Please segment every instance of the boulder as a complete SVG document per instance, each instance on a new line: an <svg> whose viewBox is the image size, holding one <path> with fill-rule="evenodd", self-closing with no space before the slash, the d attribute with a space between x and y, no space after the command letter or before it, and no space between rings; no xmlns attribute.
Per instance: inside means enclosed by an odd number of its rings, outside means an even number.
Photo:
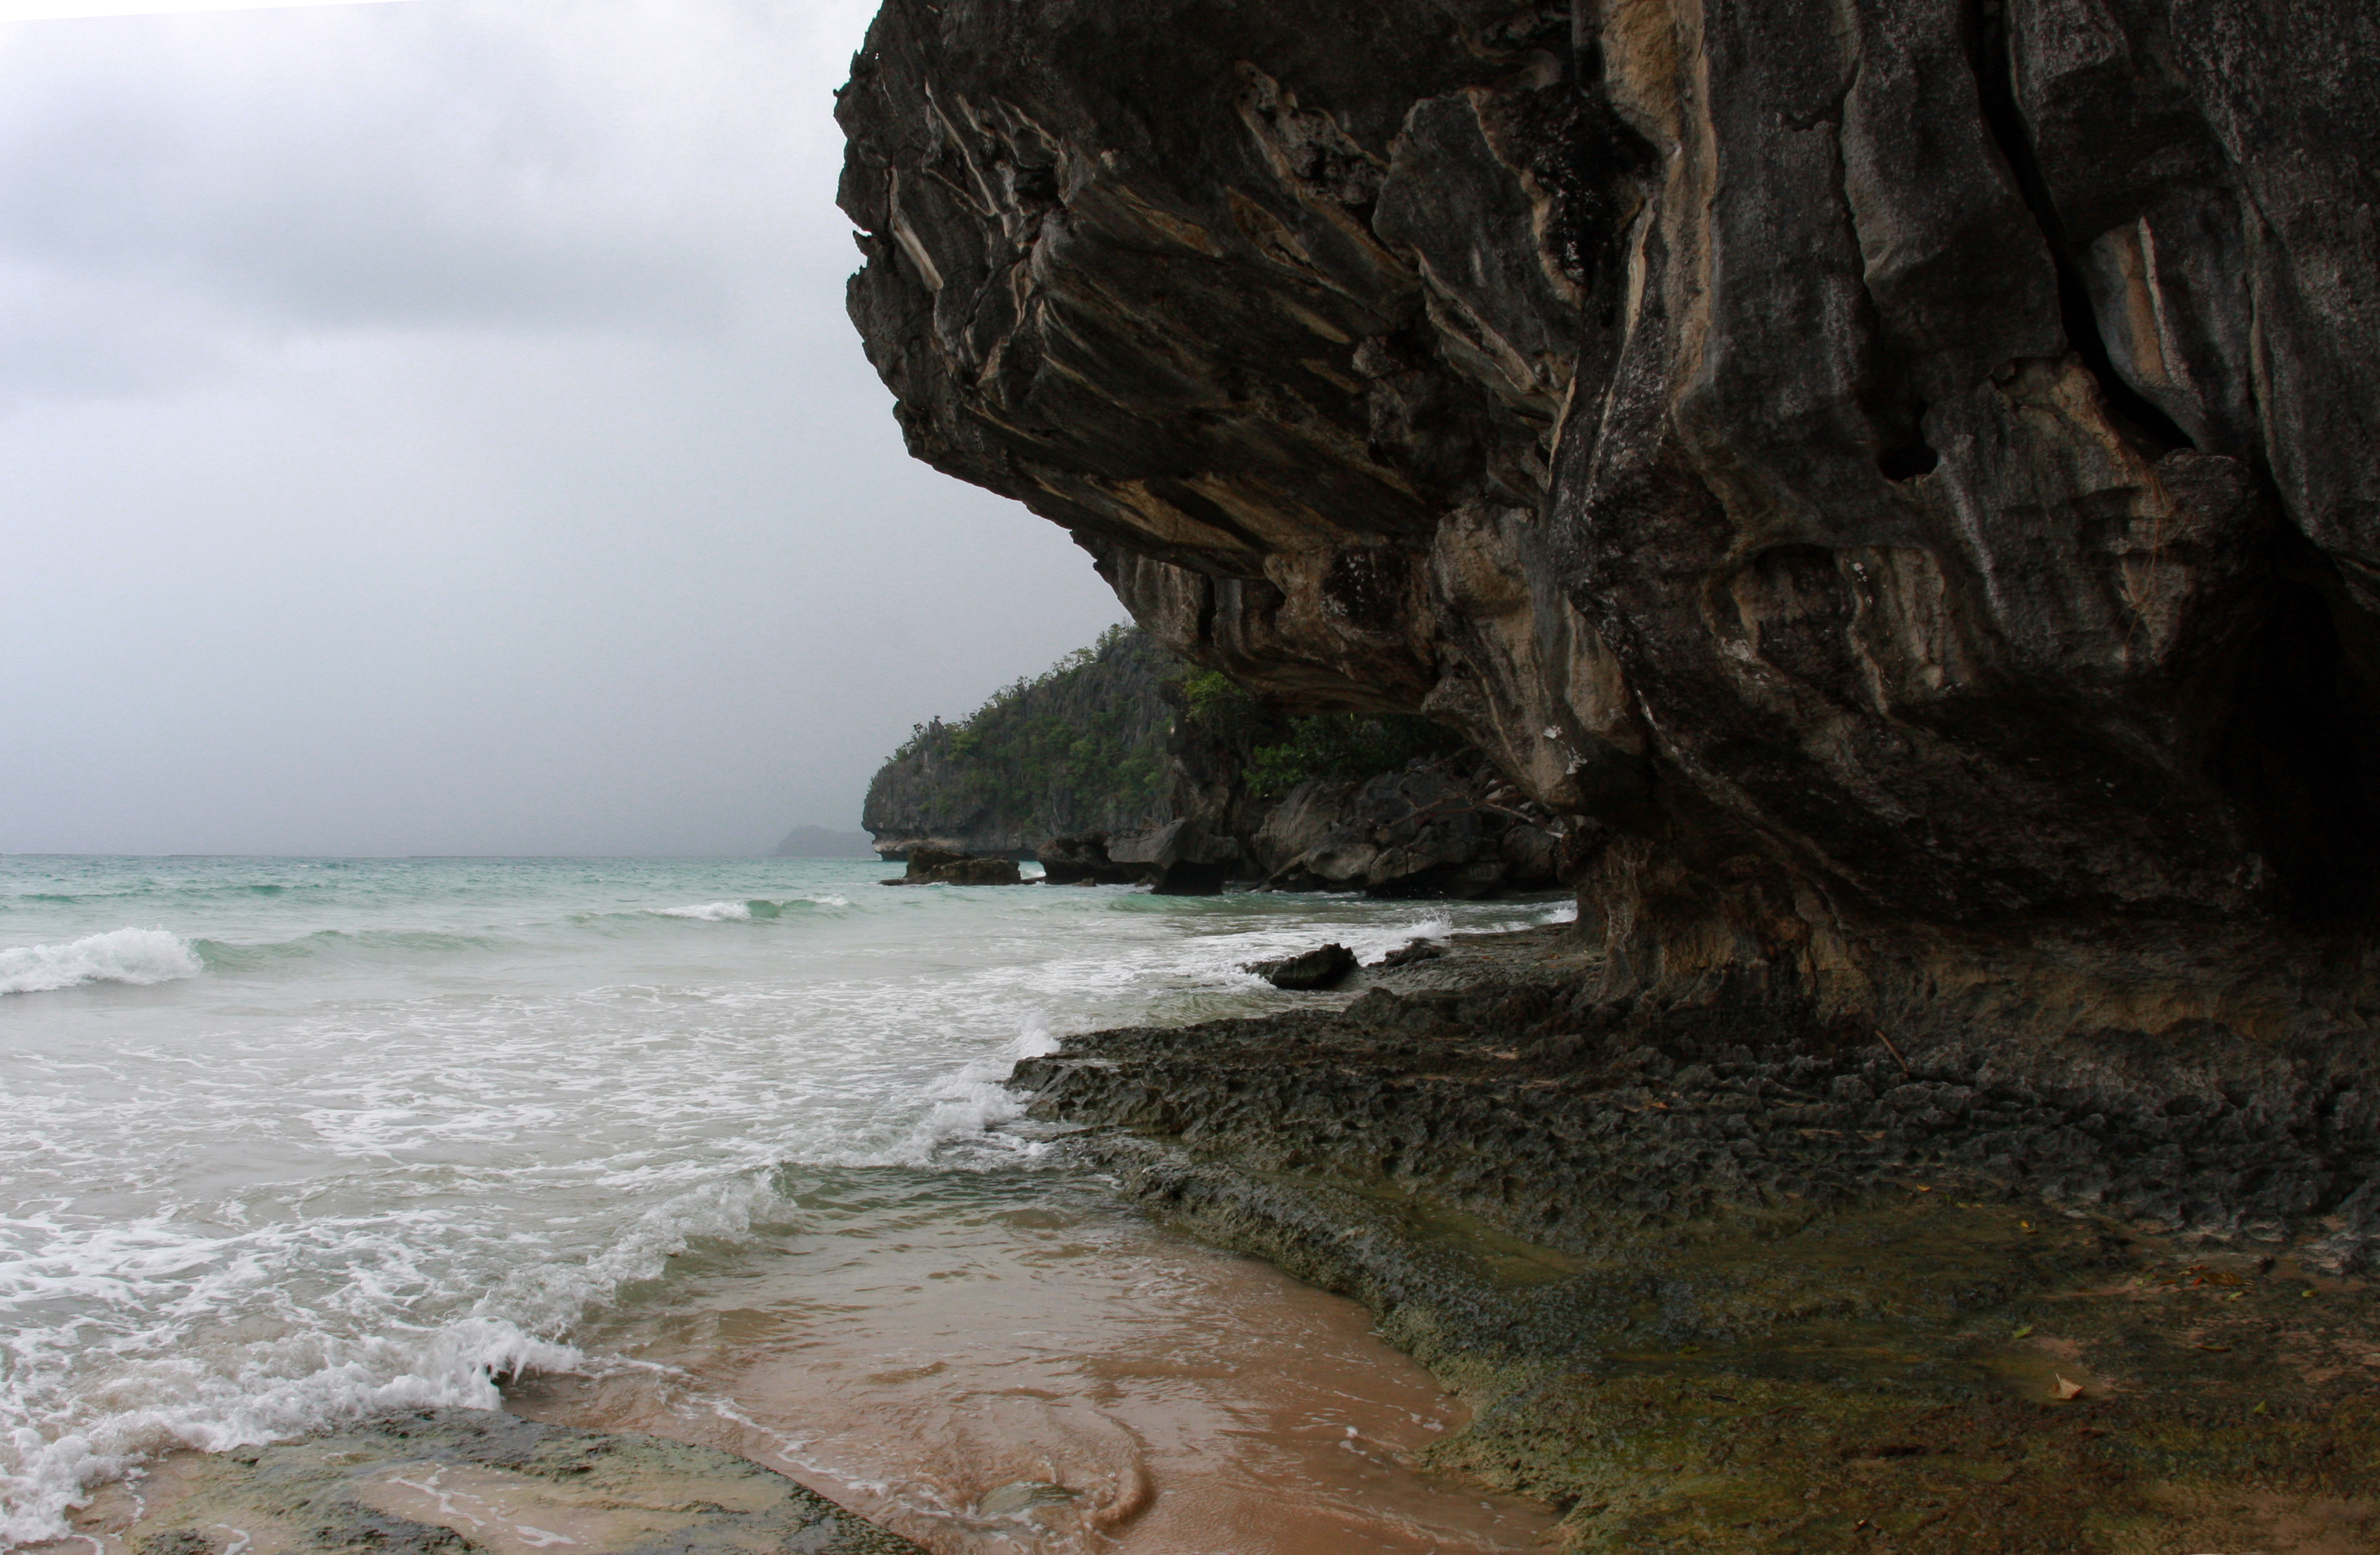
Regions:
<svg viewBox="0 0 2380 1555"><path fill-rule="evenodd" d="M887 885L944 884L972 886L1019 884L1023 881L1015 862L1007 858L972 856L922 848L911 850L906 876L881 882Z"/></svg>
<svg viewBox="0 0 2380 1555"><path fill-rule="evenodd" d="M1237 839L1225 828L1193 817L1177 819L1142 834L1111 839L1107 851L1117 863L1142 865L1156 895L1218 895L1235 869L1245 869L1245 854Z"/></svg>
<svg viewBox="0 0 2380 1555"><path fill-rule="evenodd" d="M1379 960L1370 965L1377 969L1394 969L1444 957L1449 952L1446 946L1426 938L1415 937L1399 948L1390 952Z"/></svg>
<svg viewBox="0 0 2380 1555"><path fill-rule="evenodd" d="M1139 883L1149 878L1149 870L1142 865L1117 862L1109 856L1107 833L1096 832L1080 836L1053 838L1037 850L1037 855L1045 871L1044 883L1051 885L1105 885Z"/></svg>
<svg viewBox="0 0 2380 1555"><path fill-rule="evenodd" d="M1277 988L1291 991L1316 991L1335 988L1357 969L1357 958L1345 946L1333 942L1294 957L1248 964L1244 969L1265 979Z"/></svg>
<svg viewBox="0 0 2380 1555"><path fill-rule="evenodd" d="M1021 874L1015 862L1007 858L974 857L940 866L931 873L932 883L969 886L987 886L1022 884Z"/></svg>

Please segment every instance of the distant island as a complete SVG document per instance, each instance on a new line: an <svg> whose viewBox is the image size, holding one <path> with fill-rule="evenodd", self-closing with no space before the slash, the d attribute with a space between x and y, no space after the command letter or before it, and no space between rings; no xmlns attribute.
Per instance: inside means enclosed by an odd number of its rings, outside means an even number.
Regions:
<svg viewBox="0 0 2380 1555"><path fill-rule="evenodd" d="M877 856L876 849L867 833L847 831L811 825L803 825L793 827L777 845L771 856L781 858L871 859Z"/></svg>

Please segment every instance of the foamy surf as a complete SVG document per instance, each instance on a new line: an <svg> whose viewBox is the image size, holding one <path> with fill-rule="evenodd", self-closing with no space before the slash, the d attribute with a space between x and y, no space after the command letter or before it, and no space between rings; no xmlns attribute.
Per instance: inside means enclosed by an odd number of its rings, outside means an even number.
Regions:
<svg viewBox="0 0 2380 1555"><path fill-rule="evenodd" d="M1010 1064L1088 1027L1255 1013L1293 1000L1240 974L1239 964L1342 939L1369 960L1409 939L1541 920L1540 904L1417 904L1277 896L1178 900L1122 890L884 890L879 862L0 860L0 991L180 981L168 998L49 997L10 1003L0 1040L0 1538L54 1537L88 1486L161 1451L257 1444L400 1404L494 1403L492 1377L613 1364L583 1337L622 1309L664 1311L689 1274L808 1215L781 1185L827 1168L979 1185L1051 1161L1002 1082Z"/></svg>
<svg viewBox="0 0 2380 1555"><path fill-rule="evenodd" d="M89 983L108 982L142 986L201 975L205 968L189 942L164 929L127 927L90 935L63 944L45 944L0 949L0 994L50 992Z"/></svg>

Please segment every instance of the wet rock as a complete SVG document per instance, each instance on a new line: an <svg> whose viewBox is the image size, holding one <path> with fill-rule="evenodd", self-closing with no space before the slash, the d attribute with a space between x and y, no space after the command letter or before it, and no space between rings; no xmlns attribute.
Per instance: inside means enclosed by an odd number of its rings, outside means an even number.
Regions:
<svg viewBox="0 0 2380 1555"><path fill-rule="evenodd" d="M1035 850L1044 871L1044 882L1052 885L1096 885L1137 884L1147 878L1147 870L1140 865L1117 863L1109 856L1107 833L1094 833L1082 836L1053 838Z"/></svg>
<svg viewBox="0 0 2380 1555"><path fill-rule="evenodd" d="M1245 970L1262 977L1277 988L1291 991L1328 990L1344 982L1357 968L1357 958L1346 947L1333 942L1291 958L1248 964Z"/></svg>
<svg viewBox="0 0 2380 1555"><path fill-rule="evenodd" d="M1015 861L1007 858L969 856L936 849L918 848L909 850L907 874L903 877L882 881L886 885L915 885L936 884L976 886L1020 884L1023 879Z"/></svg>
<svg viewBox="0 0 2380 1555"><path fill-rule="evenodd" d="M288 1443L174 1460L170 1475L152 1478L142 1497L103 1498L122 1503L113 1517L101 1506L77 1522L85 1537L143 1555L218 1555L249 1549L300 1555L369 1549L398 1555L537 1555L561 1547L579 1555L649 1555L662 1549L683 1555L749 1555L756 1550L813 1555L923 1555L918 1547L863 1521L790 1479L725 1453L632 1432L599 1432L542 1424L495 1412L443 1408L387 1417Z"/></svg>
<svg viewBox="0 0 2380 1555"><path fill-rule="evenodd" d="M1814 1555L1891 1543L1927 1555L2100 1549L2107 1517L2137 1518L2181 1549L2361 1549L2380 1521L2380 1418L2369 1407L2368 1326L2380 1317L2372 1268L2380 1145L2361 1129L2373 1055L2305 1049L2231 1057L2215 1106L2204 1077L2151 1043L2104 1043L2082 1064L2054 1043L1934 1041L1899 1059L1875 1032L1843 1029L1816 1007L1742 985L1694 1007L1603 999L1589 958L1542 930L1500 942L1463 936L1428 962L1374 971L1374 986L1342 1009L1079 1035L1014 1072L1037 1118L1097 1126L1074 1146L1167 1221L1366 1303L1385 1332L1471 1400L1475 1422L1430 1458L1567 1508L1566 1547L1604 1555L1689 1545L1735 1555ZM2265 1486L2276 1465L2293 1465L2292 1496L2327 1498L2322 1524L2285 1524Z"/></svg>
<svg viewBox="0 0 2380 1555"><path fill-rule="evenodd" d="M1200 816L1179 818L1138 835L1111 838L1108 854L1117 864L1140 867L1157 895L1219 895L1242 858L1242 850L1229 832Z"/></svg>
<svg viewBox="0 0 2380 1555"><path fill-rule="evenodd" d="M1379 969L1392 969L1415 965L1421 962L1444 957L1448 953L1446 947L1427 939L1416 937L1386 955L1373 966Z"/></svg>

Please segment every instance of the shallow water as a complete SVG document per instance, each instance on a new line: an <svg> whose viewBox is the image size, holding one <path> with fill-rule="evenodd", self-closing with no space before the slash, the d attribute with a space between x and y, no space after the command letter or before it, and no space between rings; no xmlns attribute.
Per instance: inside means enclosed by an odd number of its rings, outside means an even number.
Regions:
<svg viewBox="0 0 2380 1555"><path fill-rule="evenodd" d="M996 1079L1065 1030L1258 1011L1293 1002L1236 970L1239 962L1337 937L1370 957L1413 935L1543 921L1546 905L1397 904L1279 897L1169 899L1118 888L882 888L882 864L814 862L70 860L0 859L0 1473L11 1540L51 1537L88 1488L178 1446L221 1451L401 1404L497 1404L492 1374L521 1373L514 1406L551 1417L698 1435L783 1467L944 1550L1519 1549L1542 1523L1398 1465L1452 1418L1425 1376L1380 1346L1358 1309L1159 1230L1052 1159Z"/></svg>

